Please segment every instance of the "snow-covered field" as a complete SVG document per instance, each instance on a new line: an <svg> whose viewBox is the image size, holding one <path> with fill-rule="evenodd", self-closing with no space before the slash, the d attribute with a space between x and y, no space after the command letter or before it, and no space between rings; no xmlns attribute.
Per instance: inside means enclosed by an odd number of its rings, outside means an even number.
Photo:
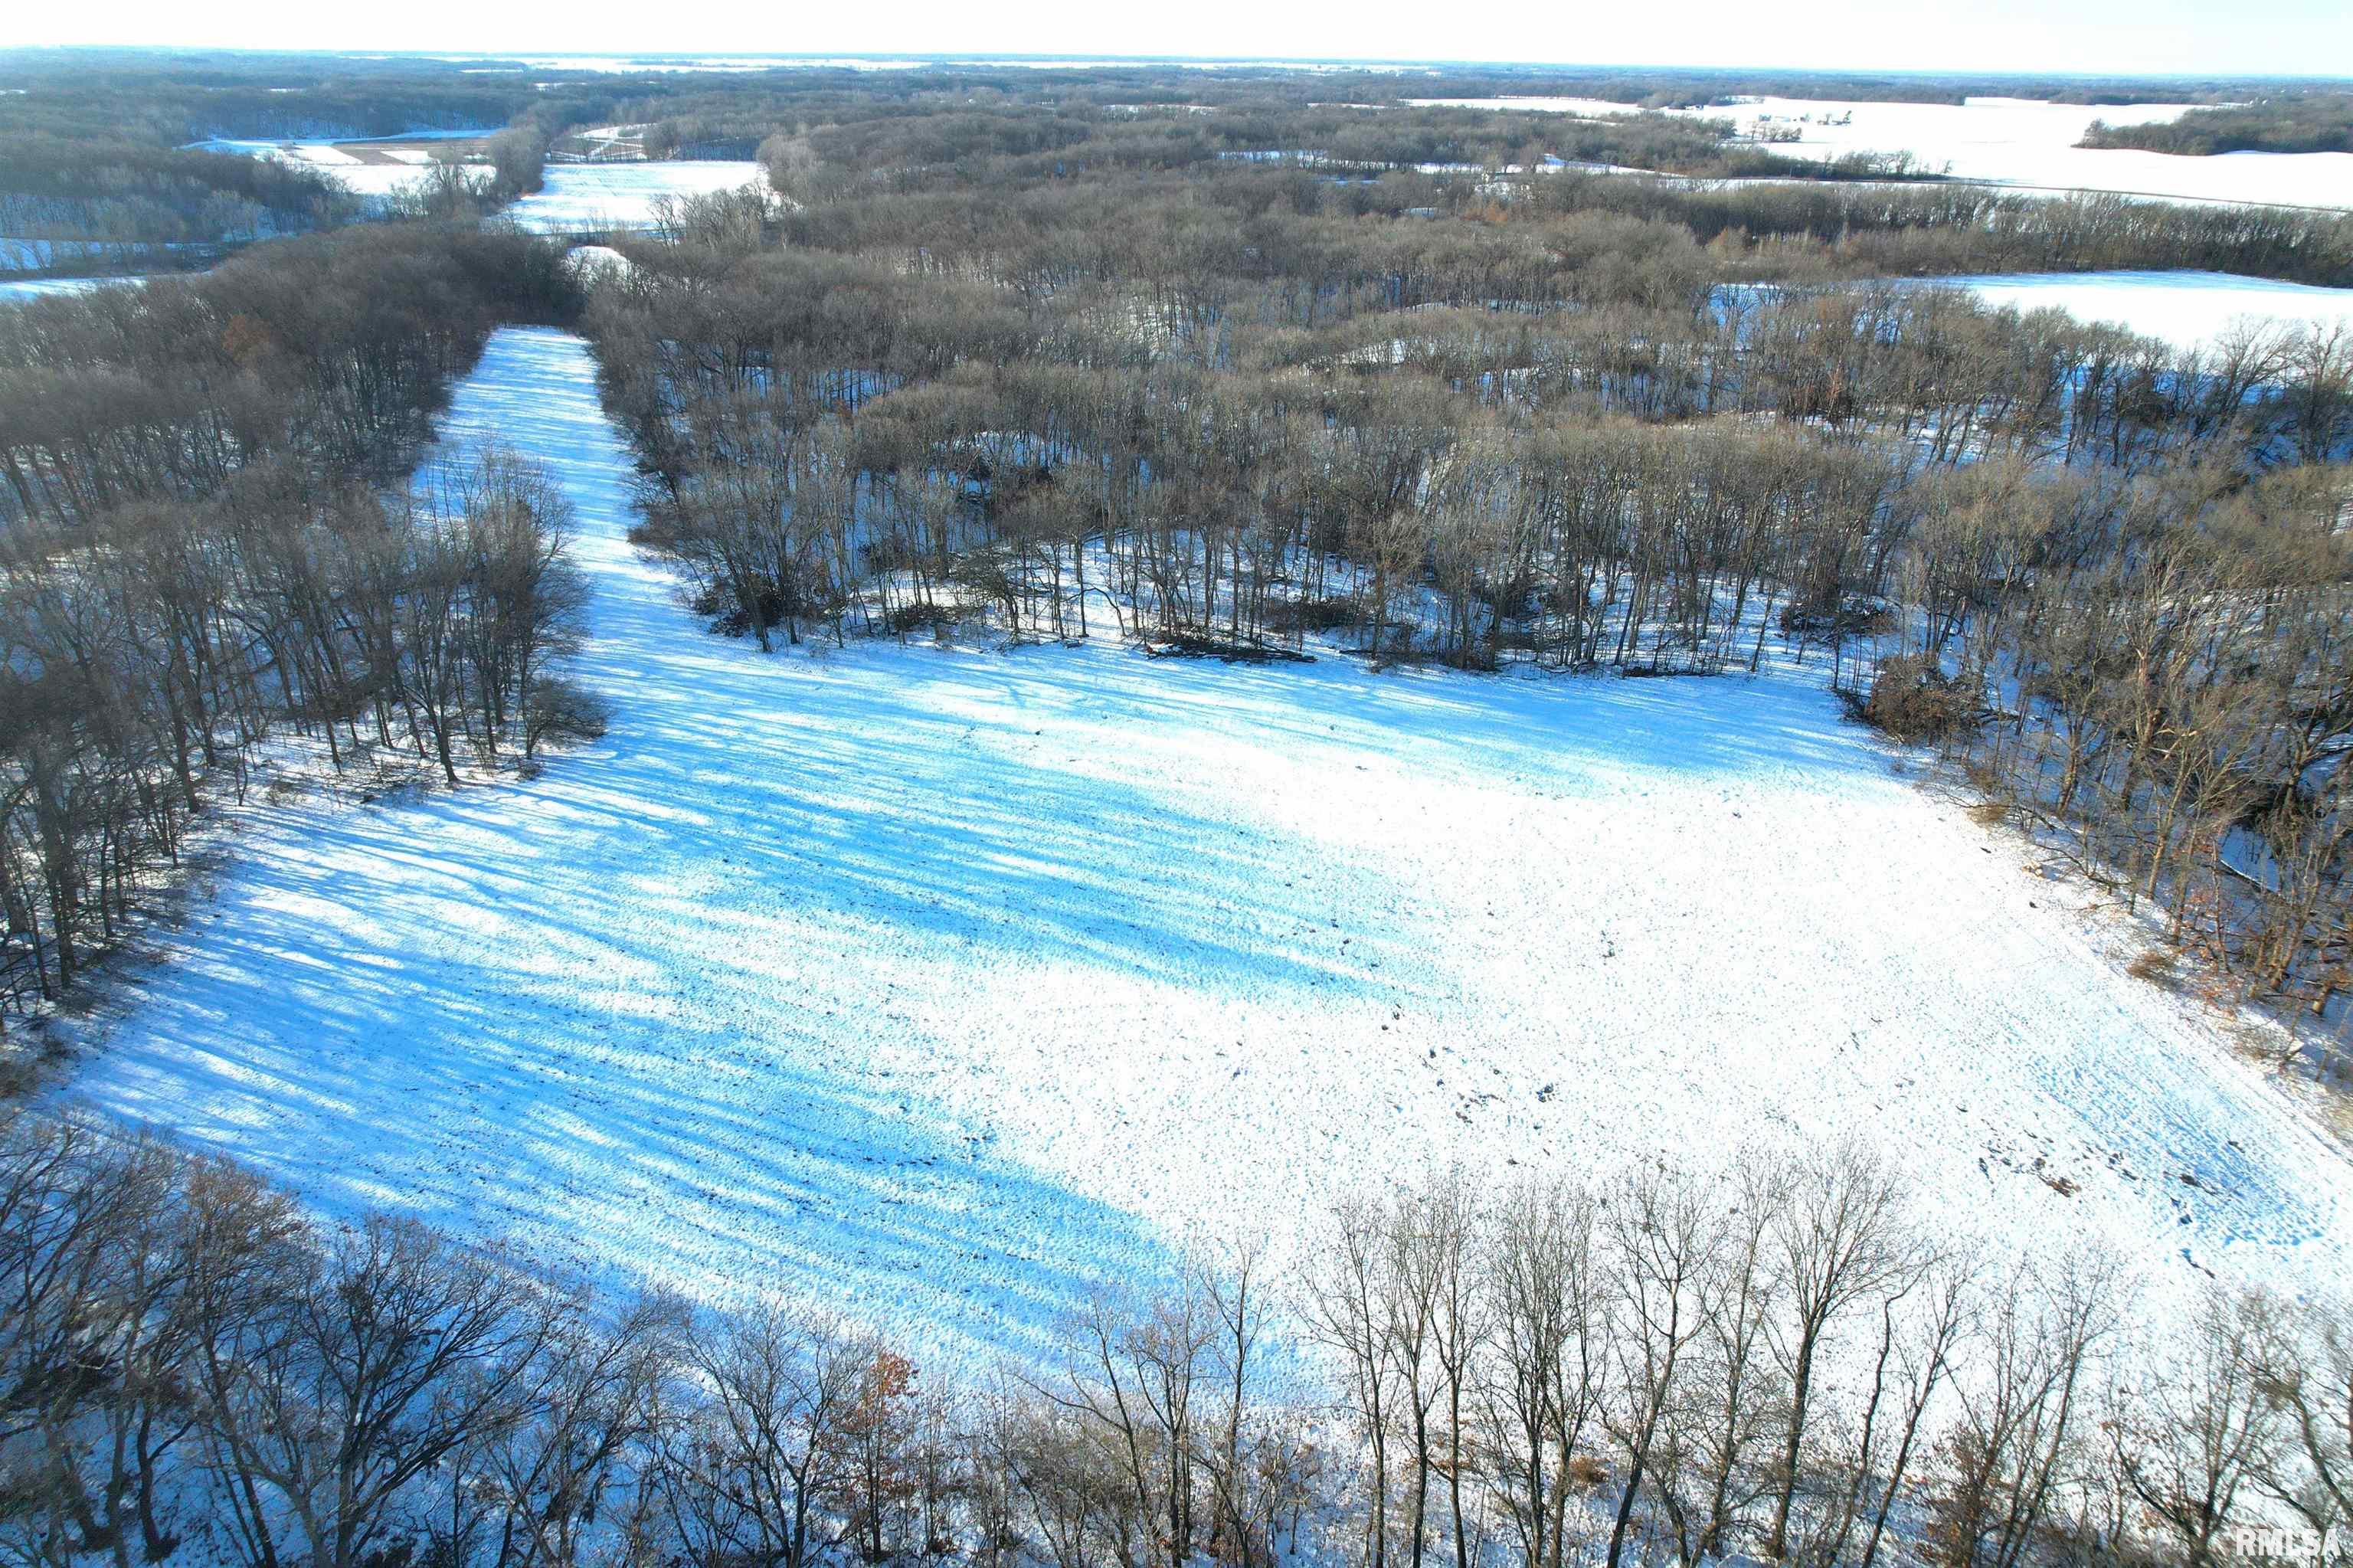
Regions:
<svg viewBox="0 0 2353 1568"><path fill-rule="evenodd" d="M1968 276L1935 280L1937 284L1968 288L1990 305L2029 311L2058 307L2084 321L2115 323L2142 335L2158 337L2182 348L2212 343L2241 321L2252 321L2275 328L2341 326L2353 332L2353 291L2206 271L2127 271Z"/></svg>
<svg viewBox="0 0 2353 1568"><path fill-rule="evenodd" d="M13 302L42 297L78 294L100 289L145 282L145 277L139 275L109 275L95 277L38 279L0 279L0 302Z"/></svg>
<svg viewBox="0 0 2353 1568"><path fill-rule="evenodd" d="M1496 111L1512 111L1561 113L1584 118L1604 118L1615 115L1637 114L1644 111L1640 105L1602 99L1570 96L1518 96L1485 98L1414 99L1406 101L1412 107L1452 107Z"/></svg>
<svg viewBox="0 0 2353 1568"><path fill-rule="evenodd" d="M550 164L544 171L544 189L522 198L504 209L504 217L533 232L559 232L611 228L644 228L653 222L655 200L664 196L708 194L733 190L765 180L760 164L746 161L674 161L628 164Z"/></svg>
<svg viewBox="0 0 2353 1568"><path fill-rule="evenodd" d="M708 194L765 181L765 170L754 161L675 161L597 164L550 163L544 169L544 188L509 206L503 215L533 232L561 232L608 227L644 227L652 223L654 200L665 195ZM364 162L329 142L294 143L213 141L199 146L274 159L331 175L364 196L385 196L424 180L434 154L429 146L379 150L394 163ZM480 136L478 132L448 134Z"/></svg>
<svg viewBox="0 0 2353 1568"><path fill-rule="evenodd" d="M998 652L870 646L772 656L703 634L623 536L628 455L598 408L586 347L554 331L502 331L455 399L452 436L495 435L552 467L579 506L578 557L593 580L595 635L578 671L614 703L611 732L529 779L382 807L253 804L216 897L195 909L171 962L126 976L128 1008L67 1092L252 1161L332 1208L387 1203L714 1297L776 1284L818 1291L923 1343L1015 1349L1092 1287L1148 1271L1195 1228L1295 1237L1329 1197L1453 1157L1483 1170L1605 1174L1644 1154L1707 1162L1745 1139L1794 1144L1852 1132L1901 1160L1932 1224L1992 1243L2104 1236L2164 1282L2206 1268L2290 1279L2340 1271L2353 1230L2353 1172L2312 1121L2174 997L2124 974L2130 938L2009 841L1916 785L1800 671L1753 681L1500 678L1153 661L1111 645Z"/></svg>
<svg viewBox="0 0 2353 1568"><path fill-rule="evenodd" d="M383 150L388 163L358 158L332 141L295 142L216 139L195 144L202 149L259 157L328 175L358 195L381 198L423 181L435 156L429 145ZM423 143L432 141L482 136L482 131L435 133L417 132L410 138Z"/></svg>
<svg viewBox="0 0 2353 1568"><path fill-rule="evenodd" d="M2074 146L2094 118L2117 125L2170 122L2193 105L2169 104L2091 107L2000 98L1973 98L1962 105L1765 98L1724 107L1669 112L1731 120L1746 133L1762 122L1799 130L1796 142L1762 143L1765 151L1790 157L1830 160L1852 152L1910 152L1926 173L1946 172L1965 180L2032 188L2122 192L2187 200L2353 208L2353 154L2232 154L2204 157L2170 155L2127 149L2093 150ZM1625 110L1580 99L1505 98L1417 101L1491 109L1536 110L1588 115Z"/></svg>

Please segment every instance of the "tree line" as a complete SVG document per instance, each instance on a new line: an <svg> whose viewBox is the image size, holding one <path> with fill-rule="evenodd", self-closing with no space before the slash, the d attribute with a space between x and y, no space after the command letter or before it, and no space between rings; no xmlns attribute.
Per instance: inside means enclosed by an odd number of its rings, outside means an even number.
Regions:
<svg viewBox="0 0 2353 1568"><path fill-rule="evenodd" d="M577 637L582 590L565 558L569 510L545 476L495 450L448 457L414 489L406 476L452 376L470 366L495 323L566 309L569 284L554 250L522 238L377 228L251 253L200 280L43 302L0 314L0 1015L61 996L90 957L116 941L212 793L244 789L254 748L290 728L339 769L413 757L454 783L461 768L529 758L545 737L595 728L595 708L555 677L549 662Z"/></svg>
<svg viewBox="0 0 2353 1568"><path fill-rule="evenodd" d="M1232 165L1182 194L1065 181L1010 196L902 192L828 201L812 179L800 207L754 194L681 202L588 310L607 402L640 456L641 540L670 556L712 623L769 643L920 630L980 614L1014 638L1067 638L1103 625L1168 646L1257 658L1305 652L1311 637L1384 661L1706 673L1820 657L1863 710L1907 737L1941 742L2128 903L2157 899L2169 940L2194 953L2225 994L2328 1010L2343 972L2343 459L2353 447L2353 334L2246 326L2186 349L2051 313L1991 311L1963 292L1909 284L1724 283L1725 272L1760 252L1803 274L1807 245L1707 242L1665 217L1588 210L1490 223L1350 213L1347 185L1324 175ZM1996 237L2015 199L1942 192L1883 199ZM2053 244L2092 246L2128 205L2036 203ZM1757 196L1760 212L1836 212L1810 193ZM824 164L815 142L789 153L799 171Z"/></svg>
<svg viewBox="0 0 2353 1568"><path fill-rule="evenodd" d="M2192 110L2171 122L2118 126L2094 121L2078 145L2094 148L2128 148L2172 154L2202 156L2252 151L2284 154L2353 153L2353 94L2318 90L2269 94L2253 102L2217 105Z"/></svg>
<svg viewBox="0 0 2353 1568"><path fill-rule="evenodd" d="M308 140L396 136L420 130L491 130L543 97L521 72L468 70L469 62L420 57L342 55L285 51L95 48L0 48L0 137L40 135L91 143L125 140L153 148L171 148L212 139Z"/></svg>
<svg viewBox="0 0 2353 1568"><path fill-rule="evenodd" d="M2193 983L2229 1001L2269 1001L2286 1012L2288 1062L2327 1022L2348 980L2348 817L2343 761L2353 736L2347 694L2346 496L2342 470L2292 468L2251 482L2217 464L2181 464L2124 484L2049 475L2010 461L1958 471L1929 494L1899 570L1901 590L1920 614L1880 668L1863 709L1901 736L1937 744L1968 768L1992 810L2031 827L2082 875L2131 910L2146 904L2159 915L2167 950L2195 959ZM2150 978L2165 979L2170 957L2150 956Z"/></svg>
<svg viewBox="0 0 2353 1568"><path fill-rule="evenodd" d="M926 1368L889 1339L746 1279L754 1305L720 1314L661 1295L600 1292L512 1252L382 1214L323 1222L235 1166L81 1121L17 1114L0 1128L0 1540L23 1563L227 1561L253 1568L437 1565L1049 1563L1055 1568L1264 1568L1304 1554L1384 1568L1697 1563L1741 1553L1806 1564L2215 1563L2258 1526L2304 1531L2316 1557L2345 1525L2353 1425L2353 1323L2341 1302L2296 1302L2206 1284L2183 1315L2137 1313L2131 1282L2094 1252L1970 1252L1923 1242L1895 1176L1851 1148L1742 1160L1705 1179L1650 1164L1599 1185L1547 1176L1493 1187L1450 1170L1336 1206L1280 1270L1257 1245L1196 1246L1160 1279L1068 1305L1044 1351L991 1373L959 1361Z"/></svg>
<svg viewBox="0 0 2353 1568"><path fill-rule="evenodd" d="M0 144L0 236L29 253L18 262L66 272L176 265L189 250L333 227L354 215L358 203L329 175L267 160L198 150L149 148L122 140L91 141L28 134Z"/></svg>

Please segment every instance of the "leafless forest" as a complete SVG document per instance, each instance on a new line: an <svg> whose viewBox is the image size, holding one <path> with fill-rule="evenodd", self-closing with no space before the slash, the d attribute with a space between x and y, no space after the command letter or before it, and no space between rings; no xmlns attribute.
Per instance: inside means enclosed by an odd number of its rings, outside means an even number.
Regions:
<svg viewBox="0 0 2353 1568"><path fill-rule="evenodd" d="M16 1087L40 1081L34 1031L172 885L187 841L269 747L305 747L360 782L400 769L470 789L601 723L559 667L582 629L561 495L497 452L411 480L435 410L499 324L554 323L585 334L639 462L640 544L674 565L713 631L772 646L967 631L1031 642L1109 629L1169 654L1703 680L1799 660L1898 741L1935 749L1984 804L2158 924L2176 982L2290 1020L2297 1075L2337 1075L2347 976L2353 330L2247 330L2192 350L2063 317L1987 311L1943 276L2176 266L2353 287L2353 218L2308 212L2000 194L1854 165L1757 165L1722 124L1340 106L1397 90L1367 80L1187 79L1137 69L1076 83L982 78L579 83L530 100L476 84L378 75L297 101L251 84L204 101L131 74L0 98L0 216L117 269L202 248L206 270L0 310L0 1004ZM0 1139L0 1552L26 1563L225 1559L255 1568L628 1563L788 1568L855 1561L1106 1566L1693 1563L1740 1553L1818 1564L2212 1563L2258 1526L2337 1539L2353 1499L2353 1319L2345 1304L2213 1289L2193 1324L2152 1321L2101 1258L1965 1256L1915 1222L1899 1175L1852 1149L1745 1160L1729 1184L1658 1169L1479 1191L1446 1172L1325 1217L1314 1255L1278 1273L1248 1246L1203 1245L1182 1275L1096 1304L1034 1368L917 1367L909 1351L791 1307L733 1315L588 1285L394 1215L332 1228L237 1169L29 1109ZM594 124L640 124L646 151L758 157L765 186L670 203L650 231L533 238L494 216ZM376 122L497 128L489 156L373 215L273 165L175 149L201 136ZM1550 84L1680 102L1687 81ZM575 269L566 243L596 238L622 260Z"/></svg>
<svg viewBox="0 0 2353 1568"><path fill-rule="evenodd" d="M330 1229L237 1169L72 1122L17 1118L0 1137L0 1246L8 1425L0 1544L22 1561L167 1561L185 1546L239 1563L967 1563L1083 1568L1334 1560L1406 1568L1436 1563L1694 1563L1741 1551L1806 1563L2215 1563L2263 1528L2329 1540L2347 1518L2353 1353L2345 1309L2212 1290L2187 1326L2140 1315L2115 1270L2094 1255L1997 1261L1959 1255L1914 1228L1894 1173L1852 1150L1746 1165L1730 1184L1645 1169L1602 1183L1553 1177L1484 1192L1442 1172L1392 1201L1343 1206L1303 1269L1274 1276L1249 1246L1204 1247L1177 1277L1092 1303L1037 1364L995 1373L931 1369L854 1326L785 1306L715 1314L653 1295L618 1299L392 1215Z"/></svg>

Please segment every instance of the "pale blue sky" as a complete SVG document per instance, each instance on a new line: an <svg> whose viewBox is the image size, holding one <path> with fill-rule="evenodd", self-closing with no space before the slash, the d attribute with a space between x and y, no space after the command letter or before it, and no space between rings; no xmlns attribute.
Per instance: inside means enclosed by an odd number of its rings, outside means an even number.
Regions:
<svg viewBox="0 0 2353 1568"><path fill-rule="evenodd" d="M1452 5L1409 0L1283 5L1259 0L1051 0L1032 4L960 0L654 5L640 0L402 0L385 5L322 4L320 0L219 0L211 5L121 0L79 7L26 2L0 26L0 44L93 43L499 52L967 52L1290 57L2073 72L2353 75L2353 5L2345 0L2084 0L1926 5L1865 0L1710 0L1666 5L1527 3Z"/></svg>

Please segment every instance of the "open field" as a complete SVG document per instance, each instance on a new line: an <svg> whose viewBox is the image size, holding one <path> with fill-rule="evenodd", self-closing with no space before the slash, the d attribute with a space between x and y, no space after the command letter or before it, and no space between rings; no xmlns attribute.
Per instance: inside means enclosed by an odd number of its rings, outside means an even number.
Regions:
<svg viewBox="0 0 2353 1568"><path fill-rule="evenodd" d="M1014 652L871 646L770 658L703 634L623 536L628 455L598 408L587 351L560 333L505 331L457 396L451 435L495 434L552 468L575 501L596 630L578 672L615 705L611 732L531 780L373 808L251 798L231 871L88 1054L68 1094L248 1160L335 1212L382 1202L709 1296L772 1282L825 1294L918 1343L1017 1350L1095 1284L1147 1272L1195 1226L1293 1238L1335 1193L1388 1183L1435 1160L1604 1173L1647 1155L1707 1165L1737 1145L1862 1138L1902 1162L1930 1223L1986 1244L2112 1245L2164 1288L2216 1273L2286 1281L2340 1275L2353 1230L2353 1171L2326 1136L2181 999L2125 974L2133 934L1907 776L1800 671L1748 680L1503 679L1153 661L1107 644Z"/></svg>
<svg viewBox="0 0 2353 1568"><path fill-rule="evenodd" d="M385 196L425 177L427 166L444 154L462 157L480 151L488 132L466 131L436 132L420 132L406 137L331 141L213 140L196 144L206 150L268 158L331 175L360 196Z"/></svg>
<svg viewBox="0 0 2353 1568"><path fill-rule="evenodd" d="M680 161L584 164L551 162L545 168L543 188L508 206L502 216L533 232L565 232L608 227L644 227L652 221L654 201L665 195L703 194L733 189L765 178L756 162ZM213 142L206 146L277 159L326 173L363 196L385 196L422 179L438 151L471 151L479 137L467 135L410 142L326 143Z"/></svg>
<svg viewBox="0 0 2353 1568"><path fill-rule="evenodd" d="M765 181L762 165L749 161L681 161L650 163L550 164L544 171L544 188L513 202L501 215L530 232L564 232L610 228L645 227L652 222L654 203L663 196L715 193Z"/></svg>
<svg viewBox="0 0 2353 1568"><path fill-rule="evenodd" d="M15 302L42 297L79 294L98 289L145 282L144 276L124 275L46 279L0 279L0 302Z"/></svg>
<svg viewBox="0 0 2353 1568"><path fill-rule="evenodd" d="M2353 328L2353 291L2188 269L2176 270L2129 270L1936 276L1900 281L1905 287L1967 290L1989 306L2027 313L2057 308L2085 323L2106 323L2185 350L2213 344L2243 322L2274 330ZM1776 292L1769 285L1726 286L1721 298L1770 299Z"/></svg>
<svg viewBox="0 0 2353 1568"><path fill-rule="evenodd" d="M1759 143L1766 152L1794 158L1830 160L1852 153L1912 153L1924 173L1948 173L1957 179L2031 189L2109 191L2189 201L2247 202L2323 207L2353 207L2353 154L2234 154L2204 157L2177 156L2125 149L2094 150L2075 146L2094 118L2115 124L2168 122L2194 106L2183 103L2092 107L2001 98L1972 98L1964 105L1765 98L1707 109L1665 112L1730 120L1745 133L1763 125L1797 129L1795 142ZM1475 108L1532 110L1587 115L1627 109L1579 99L1490 98L1428 101Z"/></svg>
<svg viewBox="0 0 2353 1568"><path fill-rule="evenodd" d="M1966 287L1989 304L2024 312L2057 307L2086 322L2108 322L2184 348L2213 343L2238 323L2251 321L2274 328L2353 329L2353 291L2201 270L1983 275L1934 280L1938 286Z"/></svg>

